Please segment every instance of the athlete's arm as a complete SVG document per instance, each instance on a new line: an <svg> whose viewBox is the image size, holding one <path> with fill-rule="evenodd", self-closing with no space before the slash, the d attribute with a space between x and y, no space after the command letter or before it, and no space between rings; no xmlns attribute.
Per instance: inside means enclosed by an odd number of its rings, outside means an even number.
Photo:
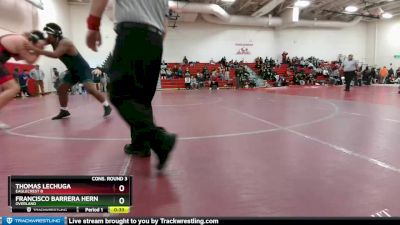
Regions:
<svg viewBox="0 0 400 225"><path fill-rule="evenodd" d="M28 64L32 64L36 62L39 56L39 55L34 52L31 51L33 50L27 50L29 49L25 48L25 44L26 45L31 43L27 40L23 40L17 47L18 51L18 56L16 57L14 57L14 59L19 60L25 60Z"/></svg>
<svg viewBox="0 0 400 225"><path fill-rule="evenodd" d="M36 54L43 55L44 55L51 58L59 58L63 55L67 53L70 49L73 46L71 42L66 40L61 40L59 44L55 50L53 51L49 51L43 50L32 45L28 47L29 49L33 50Z"/></svg>

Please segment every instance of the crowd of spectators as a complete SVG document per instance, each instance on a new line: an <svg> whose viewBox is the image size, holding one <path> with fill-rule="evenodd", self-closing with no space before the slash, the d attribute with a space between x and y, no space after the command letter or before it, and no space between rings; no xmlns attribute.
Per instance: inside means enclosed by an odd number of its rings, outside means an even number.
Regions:
<svg viewBox="0 0 400 225"><path fill-rule="evenodd" d="M341 69L341 59L329 62L325 60L314 57L289 57L288 52L283 52L281 60L276 60L266 57L257 57L253 63L245 63L242 61L232 60L228 61L224 56L220 61L216 62L213 59L201 69L193 73L193 70L189 69L200 62L191 61L185 56L180 64L175 64L170 68L165 61L162 62L160 75L162 79L184 79L186 89L198 89L207 86L214 87L218 87L218 82L227 82L229 86L238 88L243 87L254 87L255 83L246 68L247 64L257 75L268 83L273 86L300 85L344 85L343 71ZM395 71L390 63L389 69L385 66L377 68L366 65L361 65L357 70L352 84L357 86L375 84L394 84L400 82L400 67ZM209 65L219 65L210 70Z"/></svg>

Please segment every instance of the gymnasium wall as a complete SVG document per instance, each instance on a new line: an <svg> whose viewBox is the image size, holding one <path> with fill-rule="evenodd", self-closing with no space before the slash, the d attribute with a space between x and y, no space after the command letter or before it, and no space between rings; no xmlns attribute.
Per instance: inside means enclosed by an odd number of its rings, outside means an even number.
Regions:
<svg viewBox="0 0 400 225"><path fill-rule="evenodd" d="M287 50L290 55L311 56L311 55L331 60L336 60L339 53L346 54L352 52L360 60L366 61L366 54L365 50L366 42L367 24L361 24L352 28L335 30L323 29L314 30L310 29L305 29L275 30L250 27L245 27L214 25L204 22L198 22L196 23L179 23L177 28L169 28L165 42L164 59L169 62L180 62L185 54L189 60L207 62L212 58L218 61L223 55L233 59L244 60L248 62L253 61L256 56L261 56L278 57L282 51ZM91 65L95 66L102 63L105 58L107 53L113 49L115 34L112 29L113 25L108 19L104 19L102 30L105 37L104 45L100 50L100 54L96 54L88 50L84 42L85 34L82 30L85 29L85 24L81 22L87 15L88 7L71 5L70 10L74 17L71 17L75 25L73 29L73 38L83 55L86 56ZM243 48L247 48L248 52L237 53Z"/></svg>
<svg viewBox="0 0 400 225"><path fill-rule="evenodd" d="M371 55L371 59L376 54L375 64L380 67L383 66L389 66L390 63L393 63L393 67L396 68L400 67L400 58L394 58L395 54L400 56L400 43L399 39L400 35L400 17L396 17L390 20L386 20L368 24L368 29L372 37L370 44L367 48L370 48L369 55ZM376 45L376 48L373 46Z"/></svg>
<svg viewBox="0 0 400 225"><path fill-rule="evenodd" d="M289 52L289 57L294 56L306 56L304 57L314 56L318 58L329 60L337 60L339 54L347 55L351 53L354 54L354 57L361 62L366 62L367 28L367 24L361 23L353 27L341 29L325 29L321 28L317 29L305 28L295 28L283 30L277 30L275 34L276 46L278 56L284 51Z"/></svg>
<svg viewBox="0 0 400 225"><path fill-rule="evenodd" d="M339 53L346 54L353 53L358 60L366 62L367 58L366 54L367 36L367 26L364 22L354 27L343 29L308 29L302 28L282 30L275 30L263 28L251 27L225 26L208 23L201 21L194 23L178 23L178 28L169 28L165 41L164 58L167 62L180 62L185 55L191 61L195 61L208 62L211 58L218 60L225 56L229 59L243 60L247 62L252 62L257 56L278 58L283 51L288 51L290 56L314 56L330 60L336 60ZM100 65L114 46L115 36L113 29L113 25L108 18L102 21L103 44L98 53L94 53L87 48L85 44L86 27L85 20L88 14L89 5L70 5L70 9L72 29L73 39L84 57L85 57L92 66Z"/></svg>
<svg viewBox="0 0 400 225"><path fill-rule="evenodd" d="M185 54L189 60L207 62L212 58L218 60L225 56L240 60L253 61L256 56L263 55L273 56L275 52L274 38L274 34L273 30L258 29L254 28L214 25L199 22L201 23L185 23L179 24L179 27L175 29L170 28L166 37L164 52L164 59L169 62L180 62ZM99 50L96 54L86 47L85 41L86 31L86 25L85 21L89 10L89 5L70 5L70 15L72 27L72 36L75 43L81 53L87 60L92 67L97 66L102 64L114 47L116 34L113 29L114 25L107 17L103 17L101 29L103 37L103 43ZM249 51L243 51L244 54L237 54L243 47Z"/></svg>
<svg viewBox="0 0 400 225"><path fill-rule="evenodd" d="M107 18L109 17L104 17L101 22L102 44L98 51L99 52L94 52L86 46L86 34L87 30L86 21L90 7L89 5L73 4L69 8L70 21L72 26L71 27L72 33L69 37L73 40L75 45L82 55L88 62L91 67L101 66L107 57L109 53L113 50L115 42L116 35L113 29L115 25Z"/></svg>
<svg viewBox="0 0 400 225"><path fill-rule="evenodd" d="M30 30L36 24L38 20L37 16L38 14L36 8L31 5L25 1L5 0L0 0L0 35L11 32L21 32L26 30Z"/></svg>
<svg viewBox="0 0 400 225"><path fill-rule="evenodd" d="M207 62L212 58L216 61L225 56L229 59L243 60L246 62L253 62L257 56L267 57L273 57L276 52L275 39L273 30L253 27L243 27L231 26L213 25L203 22L196 23L180 23L177 28L169 28L165 42L164 58L168 62L181 62L185 55L191 61Z"/></svg>

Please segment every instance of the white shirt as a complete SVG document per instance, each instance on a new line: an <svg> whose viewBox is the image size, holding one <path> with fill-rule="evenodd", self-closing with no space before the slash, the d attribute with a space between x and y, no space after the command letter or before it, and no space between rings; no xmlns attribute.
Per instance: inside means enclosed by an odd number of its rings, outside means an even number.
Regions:
<svg viewBox="0 0 400 225"><path fill-rule="evenodd" d="M191 79L190 77L185 77L185 83L190 83Z"/></svg>
<svg viewBox="0 0 400 225"><path fill-rule="evenodd" d="M345 60L343 63L344 72L349 72L358 70L357 69L357 63L354 59L350 61L349 60Z"/></svg>
<svg viewBox="0 0 400 225"><path fill-rule="evenodd" d="M168 0L116 0L115 5L115 9L114 13L115 15L116 23L125 22L133 22L151 25L157 28L161 31L165 30L164 28L165 22L169 13ZM181 7L185 7L183 2Z"/></svg>
<svg viewBox="0 0 400 225"><path fill-rule="evenodd" d="M32 79L37 80L44 80L44 76L45 76L43 71L39 69L38 71L35 67L35 69L32 69L29 73L29 75Z"/></svg>

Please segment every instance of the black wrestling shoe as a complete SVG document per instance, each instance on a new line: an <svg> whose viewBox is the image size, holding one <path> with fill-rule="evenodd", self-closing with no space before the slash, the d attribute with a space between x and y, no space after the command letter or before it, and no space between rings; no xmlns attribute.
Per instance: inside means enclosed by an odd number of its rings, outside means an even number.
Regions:
<svg viewBox="0 0 400 225"><path fill-rule="evenodd" d="M70 116L71 114L70 115L69 111L65 110L60 110L59 114L51 119L54 120L59 120Z"/></svg>
<svg viewBox="0 0 400 225"><path fill-rule="evenodd" d="M111 106L110 105L108 106L104 106L104 113L103 117L106 117L110 115L112 110Z"/></svg>
<svg viewBox="0 0 400 225"><path fill-rule="evenodd" d="M147 145L143 145L139 147L140 146L133 146L132 144L128 144L124 146L124 152L127 154L144 158L147 158L151 156L151 150L149 146Z"/></svg>
<svg viewBox="0 0 400 225"><path fill-rule="evenodd" d="M159 159L159 163L157 166L157 170L162 170L165 166L167 161L170 154L174 148L176 142L177 136L176 134L168 133L164 130L160 128L155 137L155 139L151 146L157 155Z"/></svg>

